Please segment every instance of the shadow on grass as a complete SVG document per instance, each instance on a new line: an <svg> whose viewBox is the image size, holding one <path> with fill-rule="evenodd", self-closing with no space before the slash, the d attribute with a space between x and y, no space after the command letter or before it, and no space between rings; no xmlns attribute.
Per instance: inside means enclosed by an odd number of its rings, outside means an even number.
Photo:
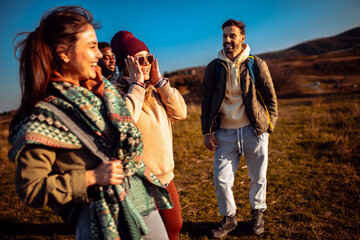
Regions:
<svg viewBox="0 0 360 240"><path fill-rule="evenodd" d="M75 226L71 226L65 223L45 223L41 224L29 223L17 223L15 219L14 221L10 220L0 220L0 227L1 225L0 235L12 235L16 236L29 235L43 236L66 235L75 235Z"/></svg>
<svg viewBox="0 0 360 240"><path fill-rule="evenodd" d="M207 236L205 237L212 238L213 236L211 230L216 228L219 227L219 223L198 222L184 222L182 228L181 233L186 234L190 237L198 238ZM252 236L253 234L251 230L251 225L250 221L246 222L238 222L238 224L237 228L228 234L228 236L238 237L245 236Z"/></svg>

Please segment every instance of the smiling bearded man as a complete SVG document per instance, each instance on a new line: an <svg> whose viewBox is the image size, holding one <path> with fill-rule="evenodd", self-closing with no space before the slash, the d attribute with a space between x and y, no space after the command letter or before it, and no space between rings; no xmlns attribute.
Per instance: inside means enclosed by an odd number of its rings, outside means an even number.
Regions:
<svg viewBox="0 0 360 240"><path fill-rule="evenodd" d="M214 237L224 237L237 227L236 206L232 190L235 174L239 165L241 154L245 157L250 179L250 190L249 199L251 208L252 230L256 235L264 232L264 224L263 213L266 208L266 176L268 160L268 135L273 131L278 117L277 108L277 100L273 84L267 64L260 58L250 55L250 46L244 43L245 39L245 23L230 19L222 25L223 35L223 49L219 51L218 58L214 60L207 66L203 80L201 104L202 113L201 120L205 146L211 151L215 151L214 160L214 182L220 214L224 217L219 228L212 230Z"/></svg>

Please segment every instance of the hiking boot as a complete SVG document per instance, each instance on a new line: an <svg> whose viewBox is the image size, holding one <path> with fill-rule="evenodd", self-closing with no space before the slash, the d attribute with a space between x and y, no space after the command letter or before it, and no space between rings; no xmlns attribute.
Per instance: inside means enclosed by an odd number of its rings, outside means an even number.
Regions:
<svg viewBox="0 0 360 240"><path fill-rule="evenodd" d="M263 211L259 210L251 210L251 223L252 229L254 233L254 234L259 235L263 233L264 231L264 221L265 223L263 216Z"/></svg>
<svg viewBox="0 0 360 240"><path fill-rule="evenodd" d="M227 234L236 228L238 224L236 215L232 216L225 216L222 221L221 220L220 227L217 229L212 229L213 236L214 238L218 238L227 236Z"/></svg>

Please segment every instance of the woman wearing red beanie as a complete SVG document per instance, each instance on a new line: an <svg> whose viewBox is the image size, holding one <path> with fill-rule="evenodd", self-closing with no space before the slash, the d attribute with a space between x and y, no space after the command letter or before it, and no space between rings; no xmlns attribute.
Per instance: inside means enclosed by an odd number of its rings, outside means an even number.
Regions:
<svg viewBox="0 0 360 240"><path fill-rule="evenodd" d="M147 166L156 176L167 189L170 194L174 207L165 211L161 210L159 211L165 225L170 240L177 239L182 226L182 220L180 203L178 194L173 180L174 176L173 170L174 166L172 135L171 125L174 121L185 119L187 114L187 108L184 99L176 89L170 86L168 79L163 78L159 69L158 60L151 55L146 45L131 33L127 31L120 31L114 35L111 41L111 47L116 57L116 62L121 76L118 82L114 84L125 101L128 108L143 136L144 145L143 156L144 161Z"/></svg>

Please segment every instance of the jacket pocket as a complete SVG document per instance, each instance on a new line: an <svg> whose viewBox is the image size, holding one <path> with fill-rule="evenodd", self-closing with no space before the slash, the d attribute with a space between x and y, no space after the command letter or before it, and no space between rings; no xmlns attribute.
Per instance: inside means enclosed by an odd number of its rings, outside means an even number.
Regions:
<svg viewBox="0 0 360 240"><path fill-rule="evenodd" d="M257 122L259 133L261 133L266 132L269 127L269 122L267 114L264 108L260 106L257 115Z"/></svg>

